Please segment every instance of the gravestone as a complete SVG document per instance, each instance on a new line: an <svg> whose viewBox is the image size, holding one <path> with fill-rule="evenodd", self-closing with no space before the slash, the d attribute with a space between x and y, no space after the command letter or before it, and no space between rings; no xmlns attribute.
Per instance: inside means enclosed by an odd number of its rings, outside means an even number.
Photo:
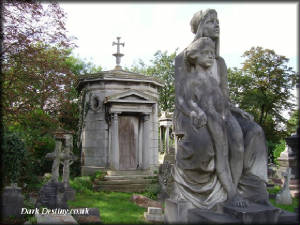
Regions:
<svg viewBox="0 0 300 225"><path fill-rule="evenodd" d="M120 42L120 37L117 37L117 42L112 43L117 46L117 52L113 54L116 58L116 65L113 70L103 71L93 74L78 75L76 83L76 88L80 95L80 115L78 136L79 138L78 145L81 149L81 175L92 175L98 170L124 173L128 170L131 174L135 171L152 174L157 169L159 164L158 159L159 148L158 143L158 108L159 88L163 87L163 82L159 79L123 70L121 66L121 57L125 56L120 51L120 47L125 45Z"/></svg>
<svg viewBox="0 0 300 225"><path fill-rule="evenodd" d="M160 208L152 207L148 207L148 208L147 212L144 212L144 217L146 221L154 223L157 222L164 222L164 217L162 213L162 209Z"/></svg>
<svg viewBox="0 0 300 225"><path fill-rule="evenodd" d="M57 209L55 208L67 209L68 207L67 202L67 198L65 194L65 189L63 183L59 182L57 182L53 179L52 178L49 182L44 185L43 186L39 192L39 195L35 205L35 207L39 208L42 207L46 207L50 209Z"/></svg>
<svg viewBox="0 0 300 225"><path fill-rule="evenodd" d="M18 185L16 184L11 184L13 185L4 187L1 197L1 219L4 219L9 217L22 218L24 217L21 213L21 211L24 206L24 197L21 192L21 188L16 186Z"/></svg>
<svg viewBox="0 0 300 225"><path fill-rule="evenodd" d="M287 168L286 172L282 172L284 173L282 174L284 178L284 184L282 189L278 194L277 192L276 199L276 203L279 204L291 205L292 203L292 198L289 187L290 180L291 174L291 168Z"/></svg>

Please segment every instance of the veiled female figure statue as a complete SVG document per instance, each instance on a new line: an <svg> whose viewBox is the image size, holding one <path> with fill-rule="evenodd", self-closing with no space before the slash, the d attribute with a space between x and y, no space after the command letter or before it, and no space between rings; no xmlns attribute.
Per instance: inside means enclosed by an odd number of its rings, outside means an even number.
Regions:
<svg viewBox="0 0 300 225"><path fill-rule="evenodd" d="M190 208L196 208L213 210L217 208L218 204L226 201L238 207L247 207L248 201L268 204L268 194L266 190L267 174L267 151L264 133L260 126L254 122L251 115L234 106L230 102L228 91L227 69L223 58L219 57L219 23L216 10L209 10L197 12L191 20L192 31L195 35L193 42L175 58L175 89L176 99L174 117L175 134L181 137L177 143L176 162L173 170L174 184L174 191L171 195L171 199L187 201ZM196 64L201 61L197 57L207 52L200 43L195 43L204 37L212 40L214 48L214 56L211 64L203 69Z"/></svg>

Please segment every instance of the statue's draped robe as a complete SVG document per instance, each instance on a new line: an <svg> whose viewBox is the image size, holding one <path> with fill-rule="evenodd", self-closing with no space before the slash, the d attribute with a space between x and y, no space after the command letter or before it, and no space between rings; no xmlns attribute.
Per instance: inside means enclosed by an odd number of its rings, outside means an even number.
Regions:
<svg viewBox="0 0 300 225"><path fill-rule="evenodd" d="M226 201L227 197L227 193L221 184L217 176L215 165L215 153L213 140L206 126L198 129L193 129L192 121L188 114L183 112L178 103L178 99L182 94L182 85L188 74L184 61L183 52L175 58L175 89L176 99L174 117L174 123L175 133L184 133L183 137L177 144L176 163L172 172L175 182L175 195L179 196L192 203L195 207L209 209L213 207L218 203ZM244 169L238 187L239 192L246 198L251 199L258 199L263 200L269 198L266 191L267 173L267 152L264 134L261 128L254 122L246 119L237 114L233 113L240 125L243 131L245 151L244 154ZM227 83L227 75L226 66L222 58L217 58L216 65L220 80L224 78Z"/></svg>

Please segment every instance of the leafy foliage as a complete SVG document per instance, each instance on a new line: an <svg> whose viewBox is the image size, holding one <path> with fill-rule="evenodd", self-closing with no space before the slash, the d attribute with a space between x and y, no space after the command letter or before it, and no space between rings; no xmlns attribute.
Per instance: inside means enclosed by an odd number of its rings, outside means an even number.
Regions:
<svg viewBox="0 0 300 225"><path fill-rule="evenodd" d="M287 135L282 126L287 124L287 119L283 117L282 111L287 110L293 110L295 104L294 104L288 100L293 100L292 88L294 88L298 78L296 72L286 65L289 60L284 56L277 55L274 50L264 49L261 47L253 47L244 53L245 60L241 71L236 68L228 69L228 76L231 100L241 108L250 113L254 116L255 121L261 125L265 132L267 139L272 141L278 143L281 138Z"/></svg>
<svg viewBox="0 0 300 225"><path fill-rule="evenodd" d="M277 165L277 158L281 156L279 155L285 150L286 144L285 140L281 139L283 140L280 140L280 144L275 145L275 147L273 153L274 159L274 161Z"/></svg>
<svg viewBox="0 0 300 225"><path fill-rule="evenodd" d="M72 188L73 188L77 191L81 192L82 193L89 193L93 190L93 186L92 181L90 176L80 176L82 177L77 177L73 179L75 180L70 180L70 184Z"/></svg>
<svg viewBox="0 0 300 225"><path fill-rule="evenodd" d="M3 118L5 123L11 123L19 120L20 116L36 109L40 109L46 112L54 115L58 113L58 109L62 102L67 101L65 93L69 91L74 77L71 70L65 62L70 53L70 49L75 46L72 42L72 38L66 35L65 22L65 14L58 4L54 3L47 4L47 6L35 1L28 2L10 1L4 1L3 6L3 23L2 64L2 71L4 76L3 83Z"/></svg>
<svg viewBox="0 0 300 225"><path fill-rule="evenodd" d="M5 131L3 137L3 141L1 147L3 151L2 159L4 163L1 165L3 166L2 170L3 174L2 176L3 180L3 184L7 185L11 183L16 183L20 177L21 175L22 169L21 164L22 166L22 160L24 160L25 152L25 145L19 134L17 132L13 132L6 130Z"/></svg>
<svg viewBox="0 0 300 225"><path fill-rule="evenodd" d="M174 82L175 76L175 59L177 50L170 54L166 50L165 52L157 51L154 55L154 59L151 60L151 65L147 66L142 60L139 60L138 64L133 66L128 70L150 76L156 77L164 81L165 85L159 91L159 106L161 110L166 111L172 112L174 110L175 92Z"/></svg>

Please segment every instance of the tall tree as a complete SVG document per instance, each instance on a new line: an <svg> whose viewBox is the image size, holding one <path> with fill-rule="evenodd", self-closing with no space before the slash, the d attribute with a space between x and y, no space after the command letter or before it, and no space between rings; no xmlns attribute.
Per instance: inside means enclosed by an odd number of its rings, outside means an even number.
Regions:
<svg viewBox="0 0 300 225"><path fill-rule="evenodd" d="M140 73L150 76L157 77L165 82L164 86L159 91L159 105L161 110L166 111L172 112L174 110L175 92L174 84L175 74L175 60L177 49L173 53L169 54L167 51L163 52L159 50L154 55L154 59L150 60L151 64L147 65L141 60L139 60L138 64L132 66L129 70Z"/></svg>
<svg viewBox="0 0 300 225"><path fill-rule="evenodd" d="M40 109L53 114L57 113L57 109L61 103L67 100L64 93L69 91L73 81L74 75L65 62L70 53L69 49L75 47L71 37L67 36L65 25L65 14L58 4L52 3L45 5L37 1L24 2L16 1L3 1L3 39L1 56L2 58L2 71L4 76L3 83L3 117L5 122L11 122L17 120L21 114L25 114L35 109Z"/></svg>
<svg viewBox="0 0 300 225"><path fill-rule="evenodd" d="M282 111L291 111L294 107L292 89L294 88L298 78L297 73L292 68L287 66L289 59L284 56L277 55L274 50L264 49L261 47L253 47L242 55L246 58L240 71L236 68L228 69L228 75L231 99L235 103L239 105L239 107L254 115L255 120L264 128L267 138L272 138L273 134L278 135L282 129L278 126L281 124L287 124L287 119L283 117Z"/></svg>

